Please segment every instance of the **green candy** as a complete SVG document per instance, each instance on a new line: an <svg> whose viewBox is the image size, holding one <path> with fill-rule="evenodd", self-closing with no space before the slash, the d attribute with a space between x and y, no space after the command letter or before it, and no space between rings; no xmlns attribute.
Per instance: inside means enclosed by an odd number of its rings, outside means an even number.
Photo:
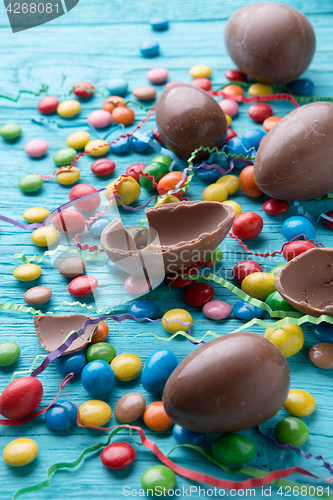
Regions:
<svg viewBox="0 0 333 500"><path fill-rule="evenodd" d="M27 193L32 193L36 192L41 188L43 181L42 177L40 175L36 174L29 174L22 178L21 178L18 185L22 192Z"/></svg>
<svg viewBox="0 0 333 500"><path fill-rule="evenodd" d="M237 433L231 433L220 436L213 441L211 448L211 453L216 460L226 465L241 465L251 460L254 456L256 452L256 448L254 442L247 437Z"/></svg>
<svg viewBox="0 0 333 500"><path fill-rule="evenodd" d="M274 275L275 277L276 275L279 270L280 269L285 266L285 264L281 264L279 265L278 265L273 268L269 271L269 273Z"/></svg>
<svg viewBox="0 0 333 500"><path fill-rule="evenodd" d="M4 342L0 343L0 366L7 366L13 364L18 358L20 354L20 349L18 345L12 342Z"/></svg>
<svg viewBox="0 0 333 500"><path fill-rule="evenodd" d="M306 424L301 420L297 418L293 417L288 417L278 422L275 428L275 435L276 439L279 443L284 445L289 444L296 447L300 447L305 444L308 439L309 435L309 430Z"/></svg>
<svg viewBox="0 0 333 500"><path fill-rule="evenodd" d="M213 265L219 264L222 261L223 257L223 253L220 247L216 247L213 251L209 252L207 256L204 258L205 262L207 262L212 259L215 259L213 263Z"/></svg>
<svg viewBox="0 0 333 500"><path fill-rule="evenodd" d="M7 140L13 140L18 138L21 134L22 129L21 128L18 124L7 124L3 125L0 129L0 136Z"/></svg>
<svg viewBox="0 0 333 500"><path fill-rule="evenodd" d="M157 162L153 162L146 166L143 170L143 172L148 174L154 177L156 183L158 183L160 179L169 173L169 169L166 164ZM140 175L140 185L149 191L155 191L155 187L153 185L151 180L144 176Z"/></svg>
<svg viewBox="0 0 333 500"><path fill-rule="evenodd" d="M296 311L281 295L278 291L274 291L276 292L272 292L266 299L265 302L273 311L277 311L277 310L290 312L292 311Z"/></svg>
<svg viewBox="0 0 333 500"><path fill-rule="evenodd" d="M96 360L102 360L109 363L116 357L116 351L114 347L110 344L105 342L100 342L94 344L89 347L86 353L86 357L88 362Z"/></svg>
<svg viewBox="0 0 333 500"><path fill-rule="evenodd" d="M169 156L163 155L159 155L151 159L150 164L153 163L157 163L155 162L166 164L169 168L173 160Z"/></svg>
<svg viewBox="0 0 333 500"><path fill-rule="evenodd" d="M53 159L57 166L68 166L72 163L74 159L77 154L77 152L74 148L68 147L67 148L63 148L59 150L54 154Z"/></svg>
<svg viewBox="0 0 333 500"><path fill-rule="evenodd" d="M173 490L176 484L176 477L174 472L169 468L163 465L158 465L150 468L144 472L141 478L141 485L148 495L155 495L159 496L163 495L163 489L165 488L166 492Z"/></svg>

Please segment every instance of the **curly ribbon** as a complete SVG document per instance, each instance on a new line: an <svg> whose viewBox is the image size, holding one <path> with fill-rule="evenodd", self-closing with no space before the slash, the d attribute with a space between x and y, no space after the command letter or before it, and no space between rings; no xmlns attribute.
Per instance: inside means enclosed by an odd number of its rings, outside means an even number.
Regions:
<svg viewBox="0 0 333 500"><path fill-rule="evenodd" d="M67 305L72 307L77 305L88 310L93 310L97 314L108 314L118 306L112 307L109 311L99 310L95 309L95 307L79 301L73 302L63 301L59 306L53 309L53 311L42 312L41 310L37 310L32 307L28 307L24 305L12 304L13 303L1 304L0 302L0 311L10 310L11 311L24 312L29 313L33 315L52 315L56 312L60 310L63 306ZM118 305L119 307L123 302L122 300Z"/></svg>
<svg viewBox="0 0 333 500"><path fill-rule="evenodd" d="M18 252L14 253L13 258L16 259L21 259L25 264L30 263L34 261L41 263L46 256L53 256L60 252L65 252L71 254L77 255L86 261L98 258L103 250L102 245L97 245L97 249L94 253L90 254L84 254L77 249L71 248L63 245L59 245L53 250L45 251L42 256L35 255L30 257L28 257L23 253Z"/></svg>
<svg viewBox="0 0 333 500"><path fill-rule="evenodd" d="M43 358L43 359L47 356L45 355L37 355L33 361L30 366L27 370L23 370L15 371L14 372L12 375L10 382L12 382L18 374L19 375L29 375L32 371L34 367L38 360L38 359Z"/></svg>
<svg viewBox="0 0 333 500"><path fill-rule="evenodd" d="M42 92L47 93L49 86L45 84L42 84L40 90L36 92L28 90L22 89L19 90L17 96L14 98L4 94L0 94L0 98L2 98L16 102L18 101L21 95L21 94L25 93L26 94L30 94L36 96L40 96Z"/></svg>
<svg viewBox="0 0 333 500"><path fill-rule="evenodd" d="M295 98L290 94L286 93L276 94L261 95L252 97L248 97L243 95L230 95L226 93L222 90L218 91L211 90L207 92L213 96L221 96L226 99L230 99L234 100L238 102L249 103L256 103L260 101L271 102L282 100L286 100L291 102L296 109L299 105Z"/></svg>

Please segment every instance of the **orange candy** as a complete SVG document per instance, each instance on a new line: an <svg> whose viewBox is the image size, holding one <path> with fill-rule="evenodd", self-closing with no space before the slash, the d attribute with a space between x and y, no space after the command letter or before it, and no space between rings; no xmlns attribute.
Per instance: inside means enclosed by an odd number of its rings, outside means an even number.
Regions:
<svg viewBox="0 0 333 500"><path fill-rule="evenodd" d="M263 194L256 184L254 177L254 168L252 165L244 168L241 173L239 177L240 185L241 191L242 189L243 194L250 198L258 198Z"/></svg>
<svg viewBox="0 0 333 500"><path fill-rule="evenodd" d="M237 85L227 85L226 87L222 89L223 93L224 93L231 96L236 95L244 95L244 89L241 87Z"/></svg>
<svg viewBox="0 0 333 500"><path fill-rule="evenodd" d="M103 106L102 106L104 110L109 111L110 113L118 106L124 106L125 101L122 97L118 96L111 96L104 101Z"/></svg>
<svg viewBox="0 0 333 500"><path fill-rule="evenodd" d="M282 117L276 116L270 116L264 120L263 125L264 129L268 132L274 127L274 125L282 119Z"/></svg>
<svg viewBox="0 0 333 500"><path fill-rule="evenodd" d="M97 329L96 329L91 341L91 344L102 342L107 338L109 331L108 325L104 322L103 321L98 325Z"/></svg>
<svg viewBox="0 0 333 500"><path fill-rule="evenodd" d="M112 117L114 121L118 124L122 123L123 125L127 126L131 125L134 121L135 119L135 115L134 111L130 108L125 106L117 106L112 112Z"/></svg>
<svg viewBox="0 0 333 500"><path fill-rule="evenodd" d="M162 177L158 183L157 188L159 194L162 195L166 194L169 190L175 191L176 186L181 180L182 176L182 172L176 171L172 171ZM184 187L187 180L187 175L184 182L183 182L180 187ZM177 196L181 196L187 191L182 191L181 193L177 194Z"/></svg>
<svg viewBox="0 0 333 500"><path fill-rule="evenodd" d="M143 417L144 422L149 429L156 431L165 431L171 428L174 424L170 418L166 414L162 401L157 401L149 404L144 412Z"/></svg>

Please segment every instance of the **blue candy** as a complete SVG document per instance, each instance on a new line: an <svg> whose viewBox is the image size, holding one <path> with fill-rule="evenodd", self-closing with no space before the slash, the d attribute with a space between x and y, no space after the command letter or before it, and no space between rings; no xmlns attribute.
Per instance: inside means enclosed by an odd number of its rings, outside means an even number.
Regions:
<svg viewBox="0 0 333 500"><path fill-rule="evenodd" d="M106 226L111 222L110 219L106 218L101 218L96 220L89 226L88 231L94 236L100 236Z"/></svg>
<svg viewBox="0 0 333 500"><path fill-rule="evenodd" d="M213 180L217 179L223 175L215 168L210 169L206 169L202 168L196 171L196 173L197 177L203 180Z"/></svg>
<svg viewBox="0 0 333 500"><path fill-rule="evenodd" d="M77 411L76 407L74 403L70 401L64 401L55 403L46 411L45 416L45 420L46 424L50 429L58 431L62 431L68 429L76 422L77 416Z"/></svg>
<svg viewBox="0 0 333 500"><path fill-rule="evenodd" d="M167 30L169 25L169 21L163 17L161 16L155 16L150 19L149 22L154 31L162 31Z"/></svg>
<svg viewBox="0 0 333 500"><path fill-rule="evenodd" d="M321 323L313 326L312 329L313 335L319 340L323 342L328 342L333 343L333 325L323 322Z"/></svg>
<svg viewBox="0 0 333 500"><path fill-rule="evenodd" d="M148 40L146 41L145 41L140 44L140 48L141 54L145 57L151 57L156 56L159 52L159 44L154 40Z"/></svg>
<svg viewBox="0 0 333 500"><path fill-rule="evenodd" d="M158 310L158 306L152 301L148 299L144 300L138 300L133 303L130 307L128 311L129 314L131 314L137 318L148 318L152 319L156 314Z"/></svg>
<svg viewBox="0 0 333 500"><path fill-rule="evenodd" d="M111 95L115 95L122 96L126 94L128 89L128 83L125 79L121 78L117 78L109 81L107 85L107 89L109 90Z"/></svg>
<svg viewBox="0 0 333 500"><path fill-rule="evenodd" d="M266 134L265 132L259 129L254 128L246 131L243 135L243 139L245 139L249 142L250 146L258 150L260 142L262 139Z"/></svg>
<svg viewBox="0 0 333 500"><path fill-rule="evenodd" d="M289 84L289 86L293 94L301 96L310 96L313 94L314 88L314 84L311 80L307 79L299 79Z"/></svg>
<svg viewBox="0 0 333 500"><path fill-rule="evenodd" d="M306 218L302 216L292 216L285 220L282 226L282 230L283 234L288 242L294 238L301 239L305 239L299 236L304 235L306 239L315 239L315 228L313 224Z"/></svg>
<svg viewBox="0 0 333 500"><path fill-rule="evenodd" d="M140 153L144 151L150 147L149 144L143 141L139 140L134 140L133 143L133 148L135 152ZM154 132L151 130L147 130L143 132L142 131L142 135L149 137L150 139L154 139Z"/></svg>
<svg viewBox="0 0 333 500"><path fill-rule="evenodd" d="M123 154L128 152L132 149L133 145L132 140L128 137L122 137L114 143L111 143L110 147L113 153L118 154Z"/></svg>
<svg viewBox="0 0 333 500"><path fill-rule="evenodd" d="M184 428L177 424L175 424L172 430L173 437L180 443L183 444L188 444L196 446L200 446L201 445L205 442L207 438L207 434L195 432Z"/></svg>
<svg viewBox="0 0 333 500"><path fill-rule="evenodd" d="M262 317L265 311L262 309L258 307L248 303L244 301L238 301L233 307L233 312L236 317L240 319L249 320Z"/></svg>
<svg viewBox="0 0 333 500"><path fill-rule="evenodd" d="M79 374L83 369L86 364L86 358L84 352L77 352L70 354L57 357L55 361L55 366L58 372L64 377L71 373L74 373L74 375Z"/></svg>
<svg viewBox="0 0 333 500"><path fill-rule="evenodd" d="M147 360L142 371L141 381L145 390L151 394L158 395L162 395L164 387L171 374L178 365L178 361L174 353L170 350L162 349L151 354Z"/></svg>
<svg viewBox="0 0 333 500"><path fill-rule="evenodd" d="M84 368L81 375L81 379L84 389L92 396L104 396L110 392L114 384L115 378L113 370L110 365L106 362L102 360L96 360L88 363Z"/></svg>
<svg viewBox="0 0 333 500"><path fill-rule="evenodd" d="M234 137L231 138L223 149L226 154L231 154L237 156L242 155L246 156L250 154L251 146L249 142L244 138ZM234 166L236 168L244 168L245 164L237 160L233 160ZM227 160L230 166L232 158Z"/></svg>

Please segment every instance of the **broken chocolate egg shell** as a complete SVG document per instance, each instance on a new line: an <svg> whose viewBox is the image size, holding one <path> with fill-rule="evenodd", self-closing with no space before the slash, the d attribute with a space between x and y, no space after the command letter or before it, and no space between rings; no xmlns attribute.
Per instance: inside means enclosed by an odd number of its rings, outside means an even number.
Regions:
<svg viewBox="0 0 333 500"><path fill-rule="evenodd" d="M333 190L333 147L333 103L325 102L315 102L297 108L279 121L267 134L263 139L258 150L254 164L254 174L256 185L267 195L277 199L292 201L305 200L324 195Z"/></svg>
<svg viewBox="0 0 333 500"><path fill-rule="evenodd" d="M101 235L101 243L108 257L120 269L132 275L146 277L163 276L174 273L181 269L185 269L205 258L209 252L217 247L226 236L232 225L234 218L234 210L229 206L218 202L202 201L189 201L176 204L167 204L154 207L146 210L149 229L148 245L141 250L137 249L136 243L126 229L120 219L116 219L106 226Z"/></svg>
<svg viewBox="0 0 333 500"><path fill-rule="evenodd" d="M241 332L226 335L209 342L193 351L172 373L165 386L162 399L167 414L177 424L195 432L214 433L237 432L261 424L275 415L283 406L288 394L290 382L290 375L288 365L280 350L269 340L255 333Z"/></svg>
<svg viewBox="0 0 333 500"><path fill-rule="evenodd" d="M304 314L308 314L315 317L318 317L323 314L333 316L333 248L312 248L289 261L285 266L278 271L275 280L275 286L284 299L296 309Z"/></svg>
<svg viewBox="0 0 333 500"><path fill-rule="evenodd" d="M202 146L210 148L221 148L225 142L227 134L227 122L224 114L221 108L212 96L205 91L195 86L180 84L175 84L166 88L160 95L156 103L155 112L156 122L163 144L180 158L184 159L188 159L194 151ZM210 153L204 152L200 152L195 157L196 161L208 157Z"/></svg>

